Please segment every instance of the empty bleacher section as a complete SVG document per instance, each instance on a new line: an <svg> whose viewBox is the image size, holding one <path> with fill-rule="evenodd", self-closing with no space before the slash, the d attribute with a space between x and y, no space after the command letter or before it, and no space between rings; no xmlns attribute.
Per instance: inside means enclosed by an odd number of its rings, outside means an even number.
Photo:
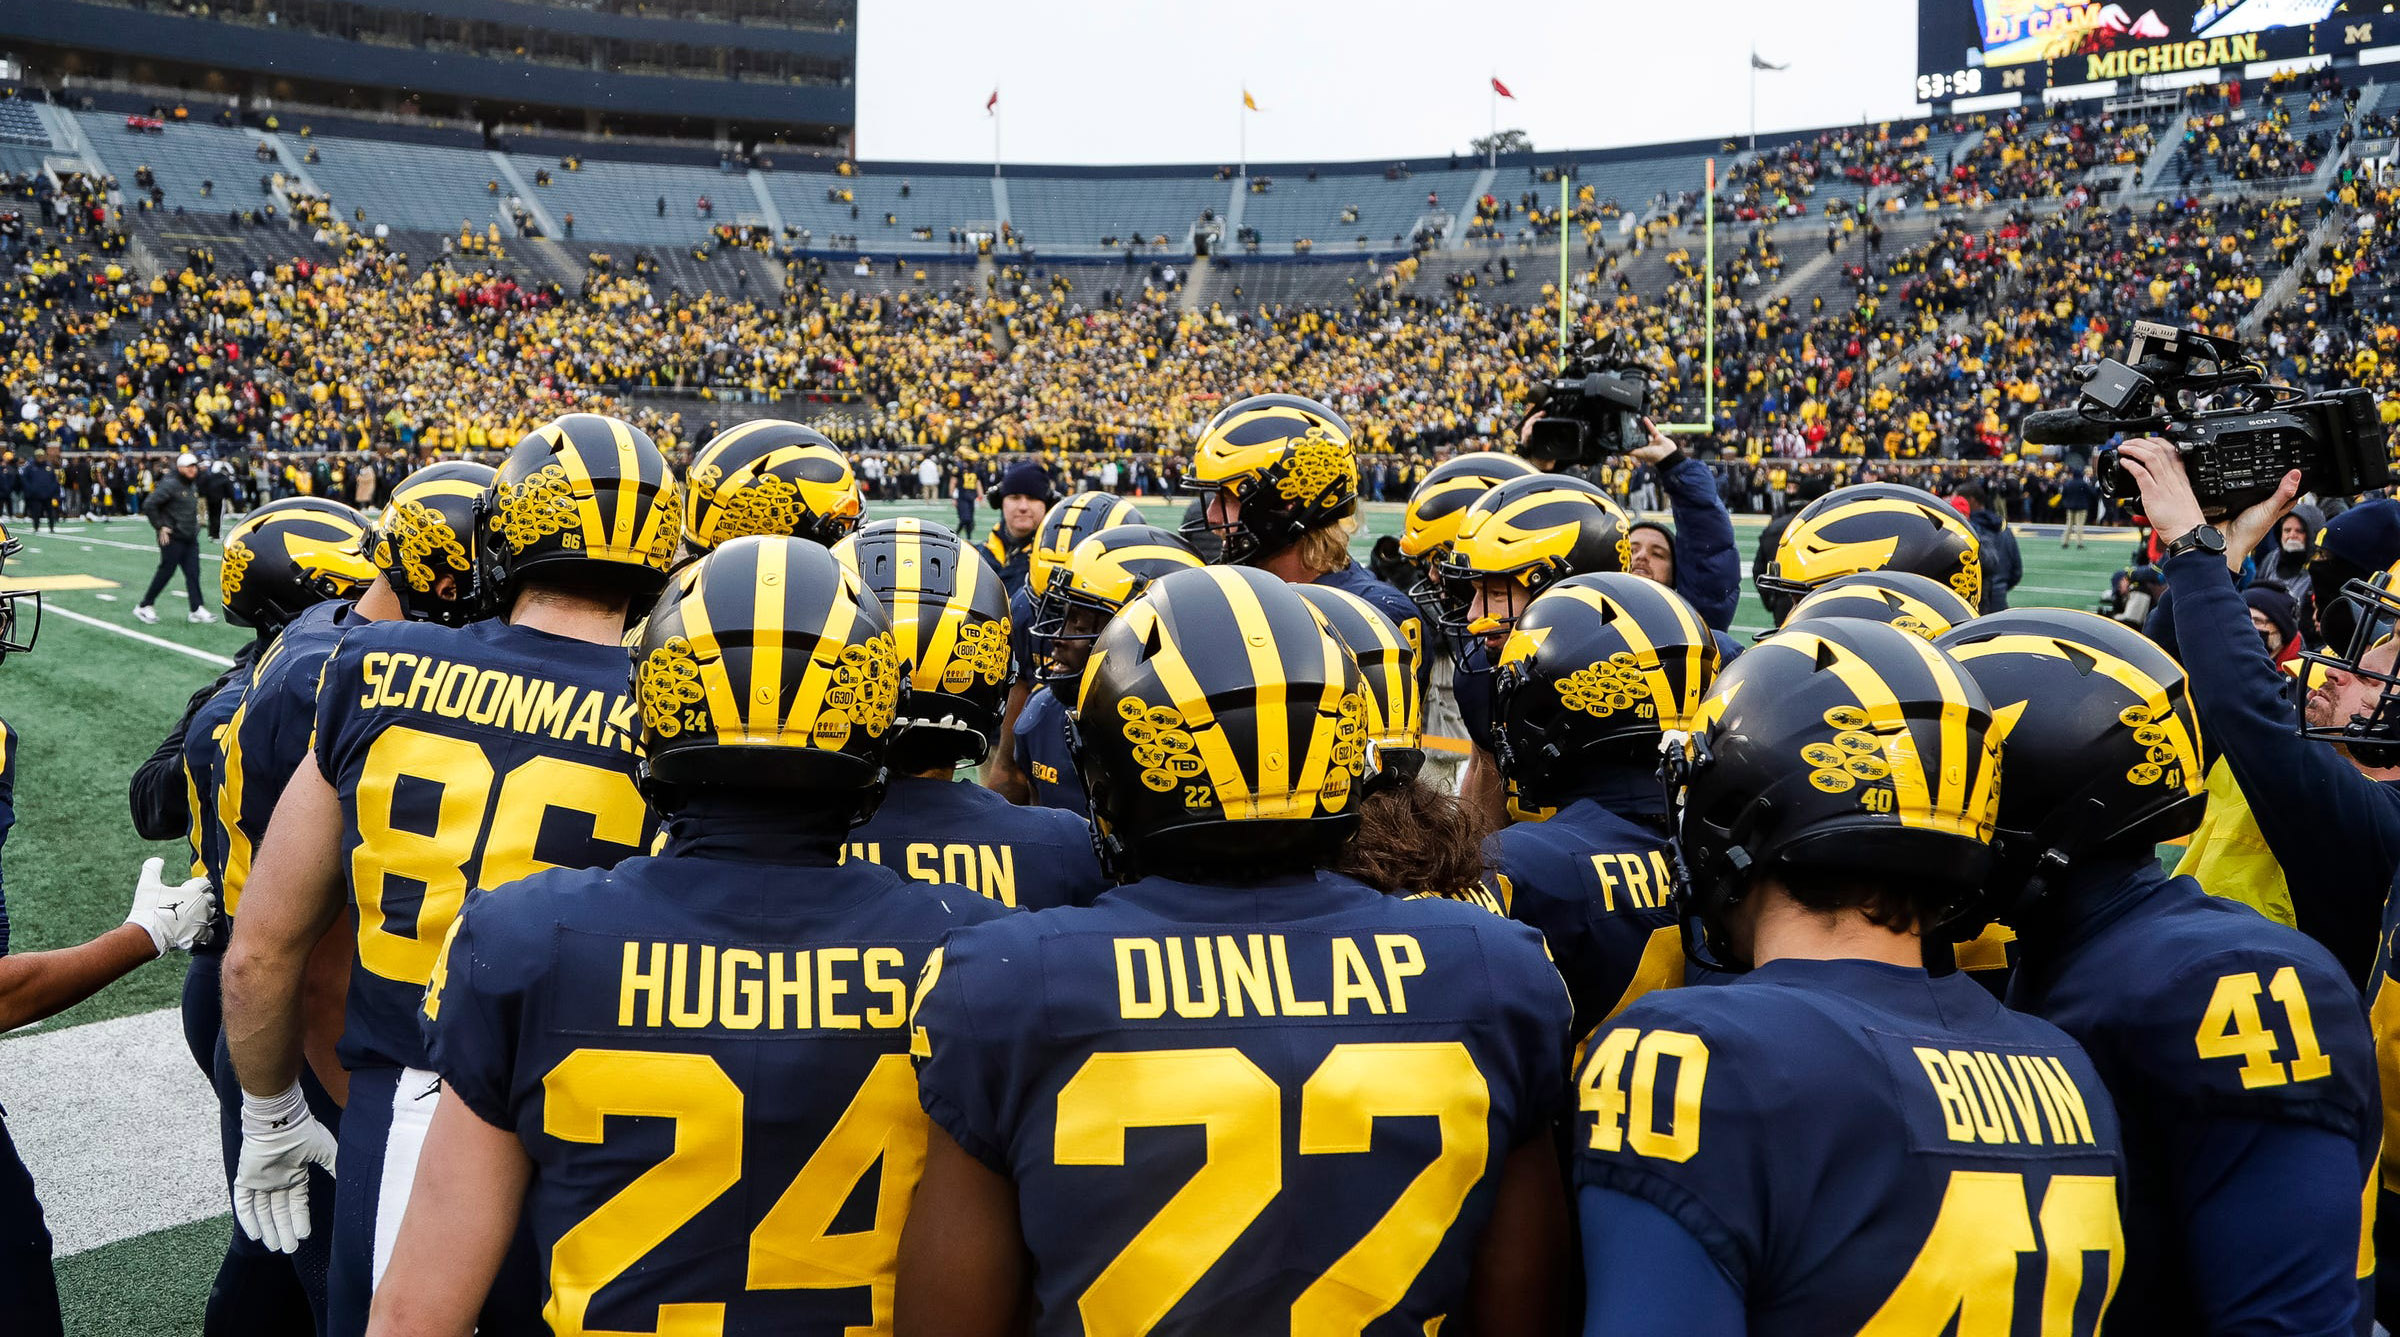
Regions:
<svg viewBox="0 0 2400 1337"><path fill-rule="evenodd" d="M1338 262L1292 263L1287 260L1247 260L1237 257L1217 261L1210 295L1224 306L1337 305L1351 302L1360 291L1375 289L1390 264L1351 257Z"/></svg>
<svg viewBox="0 0 2400 1337"><path fill-rule="evenodd" d="M879 170L851 173L775 170L764 175L767 189L788 228L806 231L805 246L816 250L855 249L877 252L949 250L949 229L972 223L989 227L997 223L989 175L915 175L899 164ZM930 238L915 235L919 228L930 229ZM856 237L855 246L834 239Z"/></svg>
<svg viewBox="0 0 2400 1337"><path fill-rule="evenodd" d="M0 174L17 175L36 173L42 170L49 150L25 145L0 142Z"/></svg>
<svg viewBox="0 0 2400 1337"><path fill-rule="evenodd" d="M0 144L44 148L50 145L50 136L33 104L14 98L0 99Z"/></svg>
<svg viewBox="0 0 2400 1337"><path fill-rule="evenodd" d="M121 113L78 111L76 119L104 170L116 178L130 205L136 196L148 194L137 185L138 170L147 165L161 194L157 206L171 213L174 209L228 211L257 209L276 202L261 184L261 178L285 172L280 160L258 158L259 141L241 131L213 125L176 123L155 131L132 131Z"/></svg>
<svg viewBox="0 0 2400 1337"><path fill-rule="evenodd" d="M685 237L698 240L714 222L759 221L755 198L743 176L695 166L583 159L579 170L568 170L555 159L537 159L518 153L511 160L552 216L562 224L572 214L575 240L660 242ZM705 219L696 211L697 200L706 196L713 210ZM550 174L546 187L535 180L538 171Z"/></svg>
<svg viewBox="0 0 2400 1337"><path fill-rule="evenodd" d="M1191 230L1207 211L1223 217L1233 184L1211 176L1074 178L1034 175L1011 175L1008 182L1013 228L1036 253L1097 253L1136 239L1146 244L1164 236L1170 253L1189 253Z"/></svg>
<svg viewBox="0 0 2400 1337"><path fill-rule="evenodd" d="M488 186L499 175L487 152L463 148L330 137L314 137L319 159L308 167L313 178L327 191L337 212L350 219L363 209L366 222L455 234L462 221L479 232L498 219L508 186L503 182L497 195Z"/></svg>
<svg viewBox="0 0 2400 1337"><path fill-rule="evenodd" d="M1244 227L1255 234L1263 251L1288 250L1301 240L1312 242L1312 251L1407 250L1418 220L1432 213L1472 214L1472 187L1480 173L1478 169L1412 171L1395 165L1377 174L1332 174L1266 169L1252 172L1254 186L1246 201Z"/></svg>

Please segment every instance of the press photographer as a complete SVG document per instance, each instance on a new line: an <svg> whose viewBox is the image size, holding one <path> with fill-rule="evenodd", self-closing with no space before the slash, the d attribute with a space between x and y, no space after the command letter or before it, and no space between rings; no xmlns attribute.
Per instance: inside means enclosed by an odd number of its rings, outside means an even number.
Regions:
<svg viewBox="0 0 2400 1337"><path fill-rule="evenodd" d="M2186 669L2205 738L2225 759L2270 849L2284 870L2298 927L2331 950L2355 981L2367 979L2376 953L2387 890L2400 863L2400 770L2379 744L2400 745L2400 732L2383 705L2397 646L2362 635L2324 660L2325 678L2297 708L2287 691L2294 683L2269 657L2233 578L2247 553L2282 520L2309 477L2306 467L2288 467L2259 499L2250 483L2229 492L2223 482L2235 469L2199 444L2200 474L2218 484L2212 497L2195 490L2185 448L2163 437L2127 439L2113 454L2114 471L2135 485L2143 511L2167 544L2161 568L2176 608L2174 650ZM2208 521L2209 507L2249 497L2221 526Z"/></svg>
<svg viewBox="0 0 2400 1337"><path fill-rule="evenodd" d="M1673 525L1641 518L1631 527L1628 571L1673 589L1687 600L1713 630L1728 629L1740 598L1740 571L1731 521L1711 470L1682 451L1651 419L1651 376L1614 341L1581 343L1560 374L1532 386L1533 411L1520 426L1520 453L1540 471L1586 475L1617 455L1649 467L1668 499Z"/></svg>

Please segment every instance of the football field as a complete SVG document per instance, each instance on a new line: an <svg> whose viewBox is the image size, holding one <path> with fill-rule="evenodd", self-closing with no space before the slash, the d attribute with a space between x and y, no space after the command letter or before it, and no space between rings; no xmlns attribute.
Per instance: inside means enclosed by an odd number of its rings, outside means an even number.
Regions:
<svg viewBox="0 0 2400 1337"><path fill-rule="evenodd" d="M54 1237L68 1332L119 1337L193 1333L230 1221L221 1178L213 1100L185 1049L176 1010L183 960L176 957L144 968L80 1007L0 1041L0 1106L43 1197ZM41 585L46 606L38 649L0 665L0 716L18 736L16 823L4 850L13 951L76 944L121 922L141 859L162 854L175 872L190 857L184 845L145 845L130 830L125 783L174 723L189 694L218 673L251 632L236 627L187 625L179 578L159 600L160 625L142 627L131 614L155 563L153 538L139 521L63 522L57 534L10 527L26 548L7 568L8 582ZM2094 531L2089 549L2062 551L2054 528L2020 528L2026 573L2013 602L2089 609L2133 552L2131 531ZM1399 526L1399 507L1371 506L1356 551ZM877 504L869 513L954 519L949 505ZM1767 622L1754 597L1746 596L1734 630L1745 641ZM1760 519L1735 520L1745 575ZM204 542L203 585L215 604L216 545ZM1154 522L1173 526L1182 503L1149 503ZM977 533L987 532L995 514L978 512Z"/></svg>

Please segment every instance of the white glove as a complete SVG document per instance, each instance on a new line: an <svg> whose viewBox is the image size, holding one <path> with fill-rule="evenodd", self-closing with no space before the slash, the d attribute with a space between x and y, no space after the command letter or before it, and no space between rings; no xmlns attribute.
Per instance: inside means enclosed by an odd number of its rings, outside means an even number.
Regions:
<svg viewBox="0 0 2400 1337"><path fill-rule="evenodd" d="M245 1091L242 1097L242 1142L233 1187L233 1207L242 1231L272 1249L290 1254L310 1235L308 1167L313 1164L333 1173L337 1144L335 1136L310 1112L300 1084L296 1081L279 1097L261 1098Z"/></svg>
<svg viewBox="0 0 2400 1337"><path fill-rule="evenodd" d="M187 950L208 938L214 919L216 902L205 877L197 877L175 885L163 881L163 859L152 858L144 862L134 900L125 922L141 928L149 935L158 954L163 955L171 948Z"/></svg>

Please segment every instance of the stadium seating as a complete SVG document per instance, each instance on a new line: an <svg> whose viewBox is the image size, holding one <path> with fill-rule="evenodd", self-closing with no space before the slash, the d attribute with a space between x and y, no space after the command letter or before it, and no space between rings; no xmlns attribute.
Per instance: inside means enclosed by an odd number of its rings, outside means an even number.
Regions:
<svg viewBox="0 0 2400 1337"><path fill-rule="evenodd" d="M51 142L50 136L32 104L15 98L0 99L0 145L19 145L40 148L48 147Z"/></svg>
<svg viewBox="0 0 2400 1337"><path fill-rule="evenodd" d="M1385 252L1405 248L1418 220L1431 213L1451 213L1462 222L1473 214L1473 186L1481 173L1474 167L1458 169L1369 174L1317 175L1313 181L1303 172L1272 171L1270 188L1247 195L1243 223L1258 234L1263 250L1288 250L1296 240L1308 239L1316 251L1358 251L1363 237L1367 248ZM1343 222L1342 213L1354 205L1358 211L1357 222ZM1439 205L1428 205L1428 193L1438 195Z"/></svg>
<svg viewBox="0 0 2400 1337"><path fill-rule="evenodd" d="M550 185L534 187L536 198L556 221L574 215L576 240L648 242L703 234L711 223L761 219L761 214L745 177L700 167L585 159L580 170L570 172L554 161L513 154L511 160L521 177L531 184L537 171L549 171ZM706 221L696 216L695 201L703 195L710 197L714 211ZM658 213L657 200L666 199L666 213Z"/></svg>
<svg viewBox="0 0 2400 1337"><path fill-rule="evenodd" d="M41 171L49 150L20 144L0 143L0 174L29 174Z"/></svg>
<svg viewBox="0 0 2400 1337"><path fill-rule="evenodd" d="M1164 235L1172 253L1190 253L1190 232L1206 210L1223 219L1232 190L1231 183L1213 177L1076 179L1027 175L1008 178L1012 227L1036 253L1098 253L1110 249L1101 244L1106 237L1147 242Z"/></svg>
<svg viewBox="0 0 2400 1337"><path fill-rule="evenodd" d="M362 208L368 221L455 235L462 221L480 232L497 220L509 186L503 181L498 197L486 185L500 174L488 154L473 150L322 136L312 140L321 157L308 167L310 175L331 197L336 210L346 218Z"/></svg>
<svg viewBox="0 0 2400 1337"><path fill-rule="evenodd" d="M280 163L257 158L257 139L240 131L205 124L177 123L153 133L130 133L121 114L79 111L76 118L93 151L130 198L137 193L137 169L148 165L164 195L163 208L249 210L274 202L259 183L262 176L289 171ZM214 191L204 197L202 184L212 182Z"/></svg>

